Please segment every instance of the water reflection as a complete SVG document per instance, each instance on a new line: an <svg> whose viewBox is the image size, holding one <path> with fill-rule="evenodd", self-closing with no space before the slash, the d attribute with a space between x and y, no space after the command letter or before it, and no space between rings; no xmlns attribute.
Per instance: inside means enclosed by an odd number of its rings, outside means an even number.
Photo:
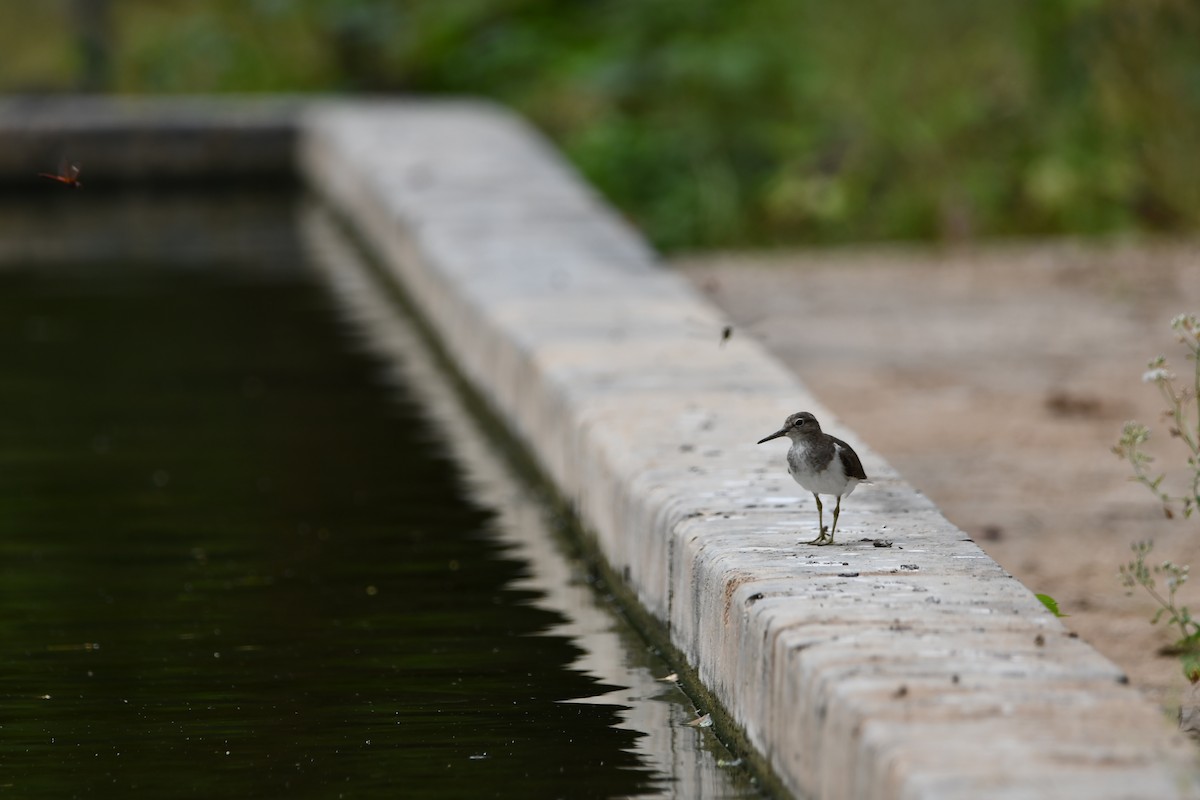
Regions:
<svg viewBox="0 0 1200 800"><path fill-rule="evenodd" d="M688 726L695 718L694 709L678 689L660 680L670 672L669 665L648 652L645 642L627 625L620 622L617 609L602 605L582 566L565 556L561 542L548 528L546 507L533 496L528 485L513 476L511 463L495 450L495 439L481 431L410 321L398 312L386 282L365 265L347 238L320 207L308 206L302 227L314 258L366 345L391 366L394 380L420 396L471 484L471 493L498 511L497 537L513 548L511 552L531 564L530 572L518 585L536 591L535 605L562 614L563 620L552 632L568 636L583 649L572 666L615 687L600 696L578 698L571 702L614 704L621 708L618 727L639 732L635 751L666 780L646 796L693 798L760 797L749 776L734 764L735 759L708 732Z"/></svg>
<svg viewBox="0 0 1200 800"><path fill-rule="evenodd" d="M350 272L333 269L336 300L301 268L291 231L269 238L272 264L260 265L263 233L243 237L228 227L251 224L253 217L225 218L220 239L236 243L218 264L193 258L186 270L159 260L171 237L147 236L134 257L80 247L71 263L71 230L98 231L106 226L63 220L63 209L30 218L30 228L66 242L32 250L6 239L0 252L23 254L0 267L0 648L0 785L21 798L96 795L508 797L745 796L704 747L704 733L678 726L688 708L645 699L662 692L644 653L619 646L623 634L544 533L540 510L461 421L452 438L430 425L430 405L447 410L453 403L416 350L399 355L412 374L384 375L378 349L401 347L394 309L370 308ZM90 241L120 242L120 216L110 207L104 236ZM314 222L327 268L337 244Z"/></svg>

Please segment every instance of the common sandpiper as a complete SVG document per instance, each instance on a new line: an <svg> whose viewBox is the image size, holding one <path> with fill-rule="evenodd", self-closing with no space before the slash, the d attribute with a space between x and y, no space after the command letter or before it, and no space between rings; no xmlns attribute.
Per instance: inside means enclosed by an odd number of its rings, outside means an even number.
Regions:
<svg viewBox="0 0 1200 800"><path fill-rule="evenodd" d="M760 440L758 445L786 435L792 442L787 455L788 471L795 481L815 497L818 512L819 536L806 544L829 545L834 541L842 497L849 495L860 482L868 479L858 456L846 442L822 431L817 419L810 412L798 412L787 417L782 428ZM832 528L827 530L823 523L823 509L820 494L835 495L837 499L833 515Z"/></svg>

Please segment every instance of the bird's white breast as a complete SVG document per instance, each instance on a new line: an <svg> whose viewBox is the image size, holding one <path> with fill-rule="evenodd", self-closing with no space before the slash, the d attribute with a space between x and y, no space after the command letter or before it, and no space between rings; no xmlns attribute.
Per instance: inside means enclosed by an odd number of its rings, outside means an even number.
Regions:
<svg viewBox="0 0 1200 800"><path fill-rule="evenodd" d="M846 476L840 453L841 447L834 444L834 456L822 471L814 471L807 462L807 448L800 442L790 448L787 455L788 469L794 480L809 492L820 494L848 496L859 482L860 479Z"/></svg>

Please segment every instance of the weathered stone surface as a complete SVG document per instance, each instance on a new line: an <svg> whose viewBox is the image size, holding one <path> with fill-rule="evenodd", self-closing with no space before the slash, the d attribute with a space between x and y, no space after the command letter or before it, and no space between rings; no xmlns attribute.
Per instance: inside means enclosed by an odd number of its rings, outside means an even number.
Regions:
<svg viewBox="0 0 1200 800"><path fill-rule="evenodd" d="M316 185L338 202L416 298L465 373L520 435L593 532L604 552L796 795L829 798L1158 798L1198 796L1195 754L1162 716L1127 686L1114 666L1067 632L1036 600L879 459L756 343L736 335L721 343L722 318L688 287L656 265L654 254L520 122L490 106L468 103L330 106L315 107L303 122L302 164ZM785 446L754 445L789 413L807 408L858 450L873 481L845 501L837 546L817 549L797 544L815 534L815 506L783 471Z"/></svg>
<svg viewBox="0 0 1200 800"><path fill-rule="evenodd" d="M108 184L136 182L164 184L173 181L196 183L247 180L289 182L295 171L296 120L303 101L291 97L245 98L189 96L158 98L86 95L73 97L35 96L0 98L0 181L32 183L39 171L54 171L62 158L81 165L84 187L94 191Z"/></svg>

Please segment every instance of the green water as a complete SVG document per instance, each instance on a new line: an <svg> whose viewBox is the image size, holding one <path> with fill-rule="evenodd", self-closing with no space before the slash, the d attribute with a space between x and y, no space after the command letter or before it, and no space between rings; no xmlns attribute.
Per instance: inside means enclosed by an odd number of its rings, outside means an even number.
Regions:
<svg viewBox="0 0 1200 800"><path fill-rule="evenodd" d="M496 512L470 497L461 473L414 397L388 379L311 272L303 269L173 268L142 262L7 265L0 269L0 792L16 797L625 797L665 791L678 779L637 751L642 732L618 726L622 708L612 703L563 703L610 690L577 667L581 646L558 631L564 617L537 604L538 592L525 586L530 567L496 536ZM684 728L671 736L691 740L700 732ZM723 786L713 796L746 796Z"/></svg>

